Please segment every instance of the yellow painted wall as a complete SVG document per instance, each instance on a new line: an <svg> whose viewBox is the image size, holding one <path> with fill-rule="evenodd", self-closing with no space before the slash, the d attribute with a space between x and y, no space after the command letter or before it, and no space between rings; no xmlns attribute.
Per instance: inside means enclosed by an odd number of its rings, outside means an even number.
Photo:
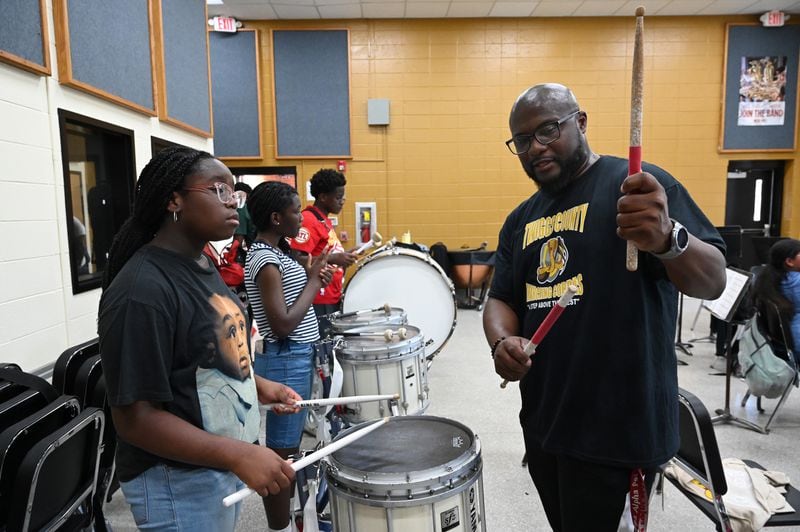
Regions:
<svg viewBox="0 0 800 532"><path fill-rule="evenodd" d="M347 204L341 216L339 229L355 235L354 201L377 201L378 231L392 237L410 230L414 241L429 245L442 240L450 249L489 241L490 250L495 247L498 231L508 212L534 191L534 187L503 143L509 136L507 121L512 102L528 86L543 82L559 82L572 87L589 118L589 142L595 152L627 157L633 17L606 18L299 21L248 21L247 26L261 29L264 161L227 161L231 165L297 165L300 190L319 167L334 167L335 160L274 160L270 29L349 28L351 47L351 136L353 157L347 168ZM716 226L724 223L726 171L729 159L786 159L783 235L800 236L800 216L791 208L800 198L800 159L797 152L719 154L725 28L726 22L753 22L751 17L650 17L645 20L645 92L643 140L645 160L663 166L683 183ZM390 126L366 126L367 99L388 98L391 102Z"/></svg>

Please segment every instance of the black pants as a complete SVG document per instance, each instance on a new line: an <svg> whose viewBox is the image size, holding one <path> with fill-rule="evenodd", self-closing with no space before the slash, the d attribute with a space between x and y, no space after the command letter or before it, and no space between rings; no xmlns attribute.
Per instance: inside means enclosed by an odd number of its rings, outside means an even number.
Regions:
<svg viewBox="0 0 800 532"><path fill-rule="evenodd" d="M539 444L526 435L525 440L529 472L534 482L550 525L555 532L616 532L625 507L626 498L629 488L631 470L595 464L560 455L556 455L543 451ZM645 470L647 490L649 494L657 469ZM540 524L534 524L531 529L541 530Z"/></svg>

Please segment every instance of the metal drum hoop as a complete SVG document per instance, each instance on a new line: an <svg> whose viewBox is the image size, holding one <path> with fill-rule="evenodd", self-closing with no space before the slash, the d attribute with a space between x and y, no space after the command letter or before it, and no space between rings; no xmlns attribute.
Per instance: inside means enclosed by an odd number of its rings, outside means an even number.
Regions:
<svg viewBox="0 0 800 532"><path fill-rule="evenodd" d="M334 348L337 357L354 363L385 360L392 361L406 358L417 353L424 348L424 337L419 328L408 325L404 327L410 332L417 332L413 336L394 342L387 342L383 344L376 342L365 342L363 346L358 346L358 337L347 339L343 337L337 337ZM377 326L368 328L360 329L359 332L368 332L373 329L377 333L384 331L386 327Z"/></svg>
<svg viewBox="0 0 800 532"><path fill-rule="evenodd" d="M451 497L465 490L471 485L473 479L480 477L482 470L482 463L479 437L461 424L453 420L431 416L424 416L428 419L435 419L453 424L473 435L472 444L458 457L436 467L403 473L371 473L341 464L331 455L323 459L330 481L342 491L341 495L345 498L361 504L384 507L402 507L415 506ZM357 428L357 426L340 433L344 435ZM401 418L406 420L422 416L408 416Z"/></svg>

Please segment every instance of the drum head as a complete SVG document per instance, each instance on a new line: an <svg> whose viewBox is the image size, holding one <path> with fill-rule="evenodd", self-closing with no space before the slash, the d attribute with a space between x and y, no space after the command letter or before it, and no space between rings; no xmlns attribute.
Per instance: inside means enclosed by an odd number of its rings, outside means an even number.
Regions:
<svg viewBox="0 0 800 532"><path fill-rule="evenodd" d="M404 309L407 314L408 323L419 328L427 341L432 341L425 351L428 357L435 355L441 350L452 334L456 323L456 303L453 285L438 265L427 254L411 250L390 248L373 254L358 263L356 272L346 285L343 296L343 312L381 307L385 304Z"/></svg>
<svg viewBox="0 0 800 532"><path fill-rule="evenodd" d="M453 420L431 416L401 416L391 418L389 423L335 452L331 456L331 462L338 467L367 474L402 474L439 468L464 456L475 444L474 435L467 427ZM361 427L357 426L342 433L339 438Z"/></svg>
<svg viewBox="0 0 800 532"><path fill-rule="evenodd" d="M339 312L329 315L329 319L331 324L331 330L334 334L349 331L353 331L365 327L383 325L403 325L407 323L407 317L405 311L401 308L393 307L388 309L388 312L382 308L378 309L344 313Z"/></svg>
<svg viewBox="0 0 800 532"><path fill-rule="evenodd" d="M385 332L389 329L396 333L399 329L386 326L363 327L355 331L349 331L344 333L358 336L344 336L335 347L337 356L360 358L388 358L416 352L423 348L423 337L419 328L410 325L402 326L406 331L406 337L402 338L397 334L393 334L388 341Z"/></svg>

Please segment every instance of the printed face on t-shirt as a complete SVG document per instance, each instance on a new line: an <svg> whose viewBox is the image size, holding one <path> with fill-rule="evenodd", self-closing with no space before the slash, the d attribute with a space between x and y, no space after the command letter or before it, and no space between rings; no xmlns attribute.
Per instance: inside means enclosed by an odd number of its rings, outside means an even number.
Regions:
<svg viewBox="0 0 800 532"><path fill-rule="evenodd" d="M214 293L208 301L218 314L215 330L218 350L214 366L226 375L239 380L243 381L250 377L250 357L247 339L247 325L246 320L239 306L229 298Z"/></svg>

